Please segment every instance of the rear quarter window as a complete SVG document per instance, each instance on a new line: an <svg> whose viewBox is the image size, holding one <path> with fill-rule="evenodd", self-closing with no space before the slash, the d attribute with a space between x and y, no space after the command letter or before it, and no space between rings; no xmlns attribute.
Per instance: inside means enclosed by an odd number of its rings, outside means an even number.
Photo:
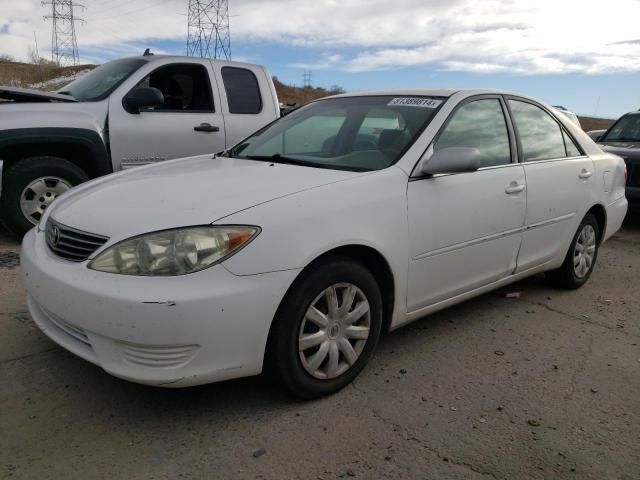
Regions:
<svg viewBox="0 0 640 480"><path fill-rule="evenodd" d="M254 73L249 69L234 67L223 67L221 72L228 103L230 113L235 114L259 114L262 110L262 100L258 81Z"/></svg>

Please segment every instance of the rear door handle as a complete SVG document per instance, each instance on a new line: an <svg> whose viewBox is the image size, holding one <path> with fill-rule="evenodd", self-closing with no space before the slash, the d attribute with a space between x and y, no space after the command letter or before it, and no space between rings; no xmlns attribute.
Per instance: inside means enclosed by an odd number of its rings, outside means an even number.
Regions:
<svg viewBox="0 0 640 480"><path fill-rule="evenodd" d="M582 170L579 175L579 178L582 179L587 179L591 177L592 176L592 172L585 169L582 169Z"/></svg>
<svg viewBox="0 0 640 480"><path fill-rule="evenodd" d="M221 129L219 127L210 125L209 123L202 123L199 125L194 127L194 131L209 132L217 132Z"/></svg>
<svg viewBox="0 0 640 480"><path fill-rule="evenodd" d="M518 184L518 183L514 181L510 183L510 184L505 190L506 195L507 194L517 194L522 192L526 189L524 184Z"/></svg>

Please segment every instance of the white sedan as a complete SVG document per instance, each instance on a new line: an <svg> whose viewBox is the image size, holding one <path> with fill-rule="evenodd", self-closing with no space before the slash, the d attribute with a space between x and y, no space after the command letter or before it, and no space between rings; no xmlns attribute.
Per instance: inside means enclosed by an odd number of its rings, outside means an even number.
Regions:
<svg viewBox="0 0 640 480"><path fill-rule="evenodd" d="M223 154L177 160L104 177L71 190L59 198L23 241L22 262L31 315L40 328L58 344L120 378L151 385L181 387L258 374L268 368L289 392L306 399L328 394L346 386L364 367L381 334L443 308L542 271L558 286L577 289L590 278L600 244L619 229L627 209L624 161L603 151L567 118L535 100L516 94L480 90L401 90L342 95L316 101L272 123Z"/></svg>

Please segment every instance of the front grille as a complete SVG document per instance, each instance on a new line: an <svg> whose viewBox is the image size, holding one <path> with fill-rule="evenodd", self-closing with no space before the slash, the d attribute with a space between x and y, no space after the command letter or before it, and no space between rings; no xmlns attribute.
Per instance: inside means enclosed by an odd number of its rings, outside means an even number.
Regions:
<svg viewBox="0 0 640 480"><path fill-rule="evenodd" d="M629 161L626 161L627 171L627 186L637 187L640 186L640 163L633 163Z"/></svg>
<svg viewBox="0 0 640 480"><path fill-rule="evenodd" d="M61 224L50 218L47 221L45 229L46 242L51 251L58 256L67 260L79 262L85 260L109 239L108 237L94 234L75 229Z"/></svg>

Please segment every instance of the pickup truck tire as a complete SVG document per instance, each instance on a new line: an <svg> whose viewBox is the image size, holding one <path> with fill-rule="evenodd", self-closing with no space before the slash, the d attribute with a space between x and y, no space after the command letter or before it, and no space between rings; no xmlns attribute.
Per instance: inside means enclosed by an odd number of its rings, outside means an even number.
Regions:
<svg viewBox="0 0 640 480"><path fill-rule="evenodd" d="M20 237L38 222L41 215L57 196L72 187L90 179L82 169L65 159L53 156L34 156L20 161L7 169L4 173L2 195L0 202L0 218L5 227L13 234Z"/></svg>

